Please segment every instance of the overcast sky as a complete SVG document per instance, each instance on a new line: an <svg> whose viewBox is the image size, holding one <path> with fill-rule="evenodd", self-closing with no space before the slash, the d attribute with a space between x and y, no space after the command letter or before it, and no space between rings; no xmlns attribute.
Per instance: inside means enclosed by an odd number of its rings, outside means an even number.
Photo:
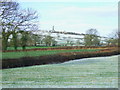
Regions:
<svg viewBox="0 0 120 90"><path fill-rule="evenodd" d="M79 0L24 0L24 3L22 0L18 0L19 4L20 2L21 7L26 8L31 8L37 11L39 15L39 23L40 29L47 30L53 29L52 28L52 26L55 26L55 30L66 31L72 32L85 33L85 31L91 28L94 28L98 30L101 36L106 36L110 33L114 31L118 28L118 1L116 0Z"/></svg>

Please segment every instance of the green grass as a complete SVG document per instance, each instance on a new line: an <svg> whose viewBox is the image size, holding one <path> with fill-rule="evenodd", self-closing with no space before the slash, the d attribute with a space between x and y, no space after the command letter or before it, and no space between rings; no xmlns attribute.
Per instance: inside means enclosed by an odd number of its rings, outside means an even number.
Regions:
<svg viewBox="0 0 120 90"><path fill-rule="evenodd" d="M0 61L2 58L2 52L0 52Z"/></svg>
<svg viewBox="0 0 120 90"><path fill-rule="evenodd" d="M43 50L39 51L33 51L19 52L4 52L2 53L2 57L3 59L12 58L17 58L29 56L37 56L48 55L60 53L71 52L86 52L84 51L89 52L97 51L100 49L78 49L76 50L45 50L41 51Z"/></svg>
<svg viewBox="0 0 120 90"><path fill-rule="evenodd" d="M61 47L59 46L29 46L31 47L26 47L26 49L30 49L39 48L50 48ZM8 47L7 50L15 50L14 47ZM22 47L19 47L16 49L21 50L22 50Z"/></svg>
<svg viewBox="0 0 120 90"><path fill-rule="evenodd" d="M7 69L2 70L2 80L3 88L118 88L118 55L115 56L103 57L102 57L83 59L71 61L59 64L40 65L36 66L24 67L19 68Z"/></svg>

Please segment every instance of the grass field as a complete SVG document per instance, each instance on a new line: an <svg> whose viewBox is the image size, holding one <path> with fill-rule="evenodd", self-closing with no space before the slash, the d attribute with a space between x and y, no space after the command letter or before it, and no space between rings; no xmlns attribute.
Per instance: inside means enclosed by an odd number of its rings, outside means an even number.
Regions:
<svg viewBox="0 0 120 90"><path fill-rule="evenodd" d="M41 48L50 48L61 47L59 46L29 46L31 47L26 47L26 49L30 49ZM15 50L14 47L8 47L7 50ZM22 50L22 47L19 47L16 49L21 50Z"/></svg>
<svg viewBox="0 0 120 90"><path fill-rule="evenodd" d="M26 67L16 68L10 69L6 69L2 70L2 82L3 88L118 88L118 56L120 56L120 55L116 55L116 56L103 57L91 58L86 58L72 61L64 62L66 63L56 64L42 65Z"/></svg>
<svg viewBox="0 0 120 90"><path fill-rule="evenodd" d="M23 57L34 56L38 56L47 55L60 53L71 52L91 52L101 50L99 49L78 49L74 50L46 50L32 51L28 51L24 52L26 51L22 52L24 51L18 52L4 52L2 53L2 57L3 59L12 58L18 58Z"/></svg>

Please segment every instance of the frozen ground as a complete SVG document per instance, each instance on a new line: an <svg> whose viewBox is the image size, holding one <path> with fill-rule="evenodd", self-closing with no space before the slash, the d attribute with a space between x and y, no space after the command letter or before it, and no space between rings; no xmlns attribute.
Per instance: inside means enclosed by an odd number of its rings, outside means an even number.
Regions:
<svg viewBox="0 0 120 90"><path fill-rule="evenodd" d="M26 67L9 69L4 69L2 72L2 79L3 79L2 83L2 87L11 88L118 88L118 56L120 56L120 55L114 55L116 56L102 57L92 58L88 58L80 59L59 64L55 64L43 65Z"/></svg>

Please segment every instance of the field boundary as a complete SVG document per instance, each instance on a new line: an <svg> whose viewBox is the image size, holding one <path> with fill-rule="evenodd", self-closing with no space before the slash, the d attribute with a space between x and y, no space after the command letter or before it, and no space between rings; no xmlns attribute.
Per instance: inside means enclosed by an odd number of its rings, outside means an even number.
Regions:
<svg viewBox="0 0 120 90"><path fill-rule="evenodd" d="M113 46L106 47L108 46L100 46L102 47L94 46L64 46L62 47L56 47L42 48L35 48L22 50L4 50L1 52L23 52L30 51L34 51L47 50L61 50L74 49L96 49L97 48L98 49L109 48Z"/></svg>
<svg viewBox="0 0 120 90"><path fill-rule="evenodd" d="M2 69L10 68L23 67L27 66L40 65L49 64L56 63L60 63L72 60L85 58L96 57L100 57L107 56L116 55L120 54L120 50L119 52L117 48L116 49L110 48L106 48L108 49L101 49L100 51L90 52L74 52L62 53L50 55L39 56L33 57L24 57L16 59L3 59L2 62Z"/></svg>

